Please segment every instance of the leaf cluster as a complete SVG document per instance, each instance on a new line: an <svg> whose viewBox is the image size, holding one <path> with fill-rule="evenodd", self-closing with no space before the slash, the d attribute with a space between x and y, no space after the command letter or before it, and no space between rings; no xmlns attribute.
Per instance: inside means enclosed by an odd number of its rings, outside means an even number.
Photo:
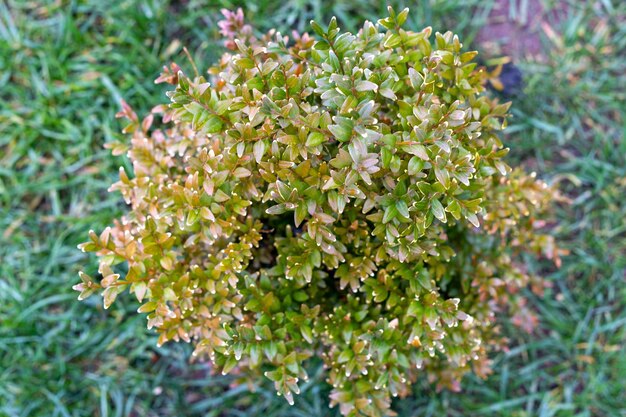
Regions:
<svg viewBox="0 0 626 417"><path fill-rule="evenodd" d="M537 230L556 193L541 182L504 163L507 152L497 135L505 125L509 105L484 95L485 72L473 62L476 52L464 51L458 38L449 32L432 35L430 27L416 33L402 28L409 12L389 10L389 16L375 24L367 21L357 34L341 32L334 18L326 29L312 21L313 36L297 34L293 40L273 31L256 40L240 13L225 13L224 31L230 51L204 76L189 77L173 64L159 79L174 84L169 106L154 109L163 113L164 128L154 128L153 114L142 120L125 104L120 115L129 119L130 142L112 144L115 153L126 153L134 165L132 177L120 168L120 180L110 188L121 193L130 207L126 215L98 235L94 231L80 249L99 254L99 280L81 272L80 299L101 290L106 308L126 289L135 294L150 326L160 333L159 343L182 340L195 343L195 356L208 356L223 374L235 369L246 379L265 375L291 404L307 374L303 363L312 356L322 357L332 389L331 404L338 404L343 415L389 416L391 397L408 395L411 383L424 373L440 387L458 390L460 378L470 370L484 377L489 371L488 350L504 346L495 319L500 312L527 315L519 290L531 284L540 291L542 280L527 272L522 261L524 253L558 258L553 238Z"/></svg>

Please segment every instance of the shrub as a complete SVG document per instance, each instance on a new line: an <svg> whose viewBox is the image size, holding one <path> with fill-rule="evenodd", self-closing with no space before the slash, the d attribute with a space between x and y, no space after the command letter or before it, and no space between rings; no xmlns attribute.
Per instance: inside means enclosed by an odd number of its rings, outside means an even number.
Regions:
<svg viewBox="0 0 626 417"><path fill-rule="evenodd" d="M131 210L112 226L79 247L100 256L99 281L81 272L80 299L102 288L105 309L127 288L142 304L137 311L147 314L148 326L159 331L159 343L182 340L195 343L194 356L207 356L223 374L236 368L240 377L255 380L263 373L290 403L307 375L304 364L312 355L323 359L332 388L331 405L338 404L343 415L389 415L391 397L408 395L410 384L423 374L440 387L458 390L461 376L471 370L483 378L489 371L488 351L506 346L495 317L506 313L521 324L533 322L520 291L530 284L539 292L543 282L524 268L523 254L555 256L554 241L539 231L542 216L555 194L551 188L502 161L507 152L496 133L503 127L509 106L483 94L487 75L472 62L476 52L463 52L459 39L450 32L432 37L430 27L416 33L401 29L409 11L391 11L378 25L366 22L358 34L341 33L334 18L326 30L312 22L316 37L295 34L293 41L273 31L257 40L240 13L227 12L220 26L231 50L209 71L211 82L196 74L192 80L173 63L157 81L175 84L170 106L157 107L153 113L163 112L162 129L153 128L153 114L141 121L126 104L120 114L129 119L130 144L113 143L113 153L126 153L133 163L134 179L120 168L120 180L110 188L121 193Z"/></svg>

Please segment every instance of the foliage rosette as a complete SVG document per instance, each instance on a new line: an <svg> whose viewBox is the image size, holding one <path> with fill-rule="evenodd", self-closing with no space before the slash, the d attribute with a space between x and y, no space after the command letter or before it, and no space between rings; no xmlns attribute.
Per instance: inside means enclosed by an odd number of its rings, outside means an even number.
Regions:
<svg viewBox="0 0 626 417"><path fill-rule="evenodd" d="M330 400L345 416L391 414L391 397L409 395L411 384L424 375L440 388L458 390L461 377L470 370L483 377L489 373L488 350L505 347L506 340L500 336L496 314L522 323L534 320L521 292L527 285L540 292L544 282L524 267L527 254L558 260L554 240L540 230L556 192L533 176L509 167L503 160L508 151L498 137L510 106L484 94L487 73L473 62L476 52L466 51L453 33L412 32L402 28L409 10L390 14L376 24L366 22L357 34L341 33L334 18L326 29L312 21L314 36L293 34L293 40L273 31L257 39L241 13L226 12L220 27L230 50L205 76L188 77L173 63L157 81L175 85L169 106L159 106L142 121L125 103L120 114L128 119L129 143L111 143L114 154L126 153L134 165L132 177L120 168L120 180L110 188L121 193L131 209L98 236L94 231L80 249L99 255L98 280L81 272L80 299L102 290L105 309L126 289L135 294L149 323L159 334L159 343L184 340L195 344L194 356L208 357L223 374L235 369L242 378L256 382L262 374L274 382L277 392L292 404L300 381L307 379L306 360L314 356L323 360L332 389ZM153 127L155 113L163 113L159 127Z"/></svg>

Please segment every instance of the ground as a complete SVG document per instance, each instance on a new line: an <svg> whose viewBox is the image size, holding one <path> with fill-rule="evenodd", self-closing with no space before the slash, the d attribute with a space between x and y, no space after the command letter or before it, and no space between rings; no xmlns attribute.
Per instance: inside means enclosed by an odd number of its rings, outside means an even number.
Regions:
<svg viewBox="0 0 626 417"><path fill-rule="evenodd" d="M113 117L123 96L140 113L165 100L163 87L152 84L162 65L173 59L188 66L181 48L186 45L197 63L205 67L219 56L216 22L219 8L247 4L247 16L258 28L305 29L311 17L323 21L336 14L343 28L354 29L360 21L384 16L384 2L369 0L230 1L222 0L19 1L0 1L0 343L0 416L241 416L245 415L296 416L337 415L327 407L327 390L318 371L292 408L265 383L251 393L249 386L234 386L228 377L207 376L207 364L189 364L190 347L172 344L157 349L155 335L149 332L130 297L106 312L96 297L80 304L70 287L77 282L77 270L96 262L75 249L90 229L102 229L124 209L119 196L105 192L125 159L111 157L102 145L119 137L120 125ZM417 29L430 24L437 31L454 30L469 47L480 49L486 62L503 52L510 55L523 77L523 87L513 96L512 117L504 140L511 149L511 158L547 181L559 184L565 199L558 203L553 233L569 252L559 270L540 263L531 266L548 277L553 287L541 298L533 297L531 306L539 315L538 329L532 334L506 328L512 349L494 356L494 374L486 381L467 376L461 393L437 392L426 383L416 386L414 396L394 404L401 416L626 416L626 285L626 150L624 109L626 77L626 5L623 1L429 0L412 7L408 26ZM488 16L510 23L494 27ZM500 51L489 46L502 43Z"/></svg>

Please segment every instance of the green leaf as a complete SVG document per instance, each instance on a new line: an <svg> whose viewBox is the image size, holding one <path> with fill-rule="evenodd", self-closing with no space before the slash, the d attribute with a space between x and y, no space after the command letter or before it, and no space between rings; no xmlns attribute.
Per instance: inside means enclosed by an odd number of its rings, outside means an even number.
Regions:
<svg viewBox="0 0 626 417"><path fill-rule="evenodd" d="M306 291L300 290L301 291L296 291L293 295L294 300L295 300L298 302L304 302L309 299L309 296Z"/></svg>
<svg viewBox="0 0 626 417"><path fill-rule="evenodd" d="M207 113L206 121L203 126L203 130L207 132L208 133L217 133L221 131L222 131L223 125L222 121L219 116L213 114L209 114Z"/></svg>
<svg viewBox="0 0 626 417"><path fill-rule="evenodd" d="M432 291L432 284L427 270L424 268L420 270L420 271L417 275L417 279L419 284L425 289L428 291Z"/></svg>
<svg viewBox="0 0 626 417"><path fill-rule="evenodd" d="M251 59L247 57L242 57L244 58L240 58L235 61L235 65L242 69L250 69L255 67L255 62Z"/></svg>
<svg viewBox="0 0 626 417"><path fill-rule="evenodd" d="M395 206L399 214L406 218L410 218L409 210L407 204L404 200L399 200L396 204Z"/></svg>
<svg viewBox="0 0 626 417"><path fill-rule="evenodd" d="M411 67L408 71L409 78L412 85L414 89L419 91L424 83L424 79L423 75L413 68Z"/></svg>
<svg viewBox="0 0 626 417"><path fill-rule="evenodd" d="M349 361L349 360L353 358L354 354L352 351L348 349L343 351L342 352L338 357L337 360L338 363L345 363Z"/></svg>
<svg viewBox="0 0 626 417"><path fill-rule="evenodd" d="M413 156L409 161L407 171L410 176L414 176L422 170L424 166L424 161L420 158L416 156Z"/></svg>
<svg viewBox="0 0 626 417"><path fill-rule="evenodd" d="M266 209L266 213L272 215L279 215L285 213L287 210L286 205L285 203L281 203L270 207Z"/></svg>
<svg viewBox="0 0 626 417"><path fill-rule="evenodd" d="M393 90L392 90L389 88L382 88L379 90L379 94L391 100L397 100L397 97Z"/></svg>
<svg viewBox="0 0 626 417"><path fill-rule="evenodd" d="M470 212L466 214L466 217L471 224L476 227L480 227L480 223L476 214Z"/></svg>
<svg viewBox="0 0 626 417"><path fill-rule="evenodd" d="M314 147L319 145L325 142L326 140L325 136L321 133L316 131L312 131L314 132L309 133L308 137L306 141L305 145L309 147Z"/></svg>
<svg viewBox="0 0 626 417"><path fill-rule="evenodd" d="M444 223L446 222L446 217L445 212L443 206L439 200L437 199L432 199L431 202L431 211L435 217L439 220Z"/></svg>
<svg viewBox="0 0 626 417"><path fill-rule="evenodd" d="M451 200L447 207L446 206L446 211L451 213L456 220L459 220L461 216L461 207L457 199L451 199Z"/></svg>
<svg viewBox="0 0 626 417"><path fill-rule="evenodd" d="M396 205L389 205L385 210L383 218L383 224L385 224L389 222L393 219L395 218L398 213L398 209L397 209Z"/></svg>
<svg viewBox="0 0 626 417"><path fill-rule="evenodd" d="M157 304L155 301L151 301L149 302L148 302L139 307L137 311L139 313L147 313L151 312L155 310L157 306Z"/></svg>
<svg viewBox="0 0 626 417"><path fill-rule="evenodd" d="M299 227L307 216L308 215L307 206L302 201L296 208L294 212L294 222L297 228L298 227Z"/></svg>
<svg viewBox="0 0 626 417"><path fill-rule="evenodd" d="M398 26L402 26L406 21L409 13L409 8L404 8L397 16L396 21Z"/></svg>
<svg viewBox="0 0 626 417"><path fill-rule="evenodd" d="M324 30L318 23L313 20L311 20L310 23L311 27L316 34L321 37L325 35L325 31Z"/></svg>
<svg viewBox="0 0 626 417"><path fill-rule="evenodd" d="M344 117L336 116L333 119L336 124L329 125L328 128L329 130L338 141L343 142L347 142L351 138L353 130L353 120Z"/></svg>
<svg viewBox="0 0 626 417"><path fill-rule="evenodd" d="M251 171L246 168L242 167L237 167L233 173L234 177L239 178L239 179L242 178L248 177L252 175Z"/></svg>
<svg viewBox="0 0 626 417"><path fill-rule="evenodd" d="M264 346L263 351L267 358L271 361L276 357L278 351L278 347L276 343L276 342L271 341L264 344Z"/></svg>
<svg viewBox="0 0 626 417"><path fill-rule="evenodd" d="M394 24L393 20L389 18L384 18L386 19L380 19L379 18L378 23L387 29L391 30L392 29L394 28Z"/></svg>
<svg viewBox="0 0 626 417"><path fill-rule="evenodd" d="M301 325L303 326L300 326L301 333L305 340L309 343L313 343L314 341L313 335L312 331L310 327L306 325Z"/></svg>
<svg viewBox="0 0 626 417"><path fill-rule="evenodd" d="M410 154L417 156L423 160L425 161L429 161L430 159L427 152L426 148L423 145L415 143L416 144L404 145L400 148Z"/></svg>
<svg viewBox="0 0 626 417"><path fill-rule="evenodd" d="M440 168L436 166L434 167L435 175L436 177L443 187L447 190L450 186L450 178L448 170L444 168Z"/></svg>
<svg viewBox="0 0 626 417"><path fill-rule="evenodd" d="M360 92L375 91L377 91L378 87L378 85L370 81L365 80L361 80L356 83L356 90Z"/></svg>
<svg viewBox="0 0 626 417"><path fill-rule="evenodd" d="M254 144L253 148L253 152L255 159L257 163L261 162L265 152L266 146L264 141L263 140L259 140Z"/></svg>
<svg viewBox="0 0 626 417"><path fill-rule="evenodd" d="M234 355L229 355L231 356L228 356L223 367L222 371L222 375L226 375L227 374L238 364L238 360L236 359Z"/></svg>

